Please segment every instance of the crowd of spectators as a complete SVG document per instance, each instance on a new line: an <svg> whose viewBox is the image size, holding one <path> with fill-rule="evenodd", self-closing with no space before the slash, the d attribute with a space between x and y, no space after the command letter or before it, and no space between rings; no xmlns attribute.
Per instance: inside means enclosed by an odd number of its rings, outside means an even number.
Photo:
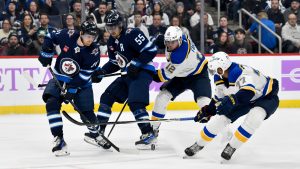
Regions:
<svg viewBox="0 0 300 169"><path fill-rule="evenodd" d="M239 28L235 30L231 30L228 25L229 21L237 25L238 17L238 9L244 8L254 15L268 27L282 37L283 41L283 52L295 52L299 53L300 45L300 13L299 0L256 0L252 1L242 0L221 0L222 9L227 14L218 20L213 20L212 16L217 14L205 12L201 17L201 11L203 5L216 7L216 0L205 0L205 4L201 4L199 0L94 0L85 0L85 13L87 17L97 23L99 34L97 41L100 45L101 54L106 54L107 50L106 44L110 34L105 29L105 24L104 20L107 11L117 8L124 17L124 25L131 28L138 28L142 30L147 38L154 42L160 36L164 34L168 26L173 25L179 26L188 37L190 37L198 49L200 49L201 40L200 35L200 23L204 22L204 37L205 53L214 53L220 51L242 54L249 53L257 53L257 44L249 40L248 35L251 34L257 36L258 28L258 24L248 17L243 15L243 28ZM0 5L0 55L38 55L45 36L50 33L65 28L70 30L79 31L83 6L81 0L1 0ZM274 35L270 34L266 29L262 28L262 44L272 51L278 52L278 42ZM164 49L160 49L158 53L164 53Z"/></svg>

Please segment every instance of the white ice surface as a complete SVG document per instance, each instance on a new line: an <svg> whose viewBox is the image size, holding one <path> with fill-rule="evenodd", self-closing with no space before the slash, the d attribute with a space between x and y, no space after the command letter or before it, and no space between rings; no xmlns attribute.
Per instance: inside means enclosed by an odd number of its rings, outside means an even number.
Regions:
<svg viewBox="0 0 300 169"><path fill-rule="evenodd" d="M49 129L46 115L8 115L0 116L0 169L15 168L58 169L141 169L147 168L152 169L251 169L300 169L300 109L279 109L270 119L266 120L249 141L236 151L231 161L225 164L220 164L220 154L226 144L221 142L221 135L217 136L214 141L197 154L196 158L192 159L183 159L183 152L186 147L192 145L199 136L199 132L203 125L192 122L173 122L163 123L160 130L157 149L154 151L137 151L137 154L130 154L106 151L88 144L83 141L83 134L87 131L85 127L81 126L77 126L64 119L64 136L69 148L71 155L66 157L56 157L52 154L51 149L52 136ZM136 124L117 125L110 138L115 144L121 148L135 150L134 142L138 140L140 133ZM177 112L168 112L166 118L179 117L186 117L193 116L196 111ZM134 116L130 113L125 113L121 116L121 120L132 120ZM238 125L242 122L243 118L231 125L231 129L234 131ZM111 120L114 121L117 114L113 113ZM74 117L78 119L78 114L70 114ZM107 133L111 127L107 127Z"/></svg>

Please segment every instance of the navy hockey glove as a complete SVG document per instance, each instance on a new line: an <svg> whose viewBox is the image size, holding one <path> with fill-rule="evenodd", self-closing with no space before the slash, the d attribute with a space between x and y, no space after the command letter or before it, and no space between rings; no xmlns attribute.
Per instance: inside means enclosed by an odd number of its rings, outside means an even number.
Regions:
<svg viewBox="0 0 300 169"><path fill-rule="evenodd" d="M222 100L220 105L218 106L217 107L217 114L222 115L228 115L237 104L237 100L235 96L236 95L227 95L229 96L225 96Z"/></svg>
<svg viewBox="0 0 300 169"><path fill-rule="evenodd" d="M215 115L215 111L209 111L208 109L208 105L205 106L201 108L201 111L200 109L194 119L195 122L206 123L210 120L211 117Z"/></svg>
<svg viewBox="0 0 300 169"><path fill-rule="evenodd" d="M92 82L95 83L100 83L102 81L103 77L104 74L105 76L106 72L104 70L99 67L93 72L93 73L91 77L92 78Z"/></svg>
<svg viewBox="0 0 300 169"><path fill-rule="evenodd" d="M38 59L42 65L44 67L48 67L46 66L51 65L53 55L55 54L53 53L49 53L41 51Z"/></svg>
<svg viewBox="0 0 300 169"><path fill-rule="evenodd" d="M136 78L137 77L140 70L141 63L133 60L132 59L128 67L127 68L127 72L128 76L132 78Z"/></svg>
<svg viewBox="0 0 300 169"><path fill-rule="evenodd" d="M68 88L67 91L63 96L66 102L68 103L68 101L70 101L74 99L76 95L77 91L77 89L72 88Z"/></svg>

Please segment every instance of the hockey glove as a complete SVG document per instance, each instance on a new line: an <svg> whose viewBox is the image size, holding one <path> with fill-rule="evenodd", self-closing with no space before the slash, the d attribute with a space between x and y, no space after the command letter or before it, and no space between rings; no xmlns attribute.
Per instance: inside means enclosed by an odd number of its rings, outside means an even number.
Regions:
<svg viewBox="0 0 300 169"><path fill-rule="evenodd" d="M132 78L136 78L137 77L140 70L141 63L137 62L138 61L131 60L131 61L128 67L127 68L127 72L128 76Z"/></svg>
<svg viewBox="0 0 300 169"><path fill-rule="evenodd" d="M93 72L93 73L91 77L92 78L92 82L95 83L100 83L102 81L103 77L104 74L105 76L106 72L104 70L99 67Z"/></svg>
<svg viewBox="0 0 300 169"><path fill-rule="evenodd" d="M65 100L66 104L67 103L75 98L77 91L77 89L72 88L68 88L67 91L63 96Z"/></svg>
<svg viewBox="0 0 300 169"><path fill-rule="evenodd" d="M208 105L205 106L201 108L201 111L200 109L194 119L195 122L206 123L210 120L211 117L215 115L215 112L213 111L209 111L208 109Z"/></svg>
<svg viewBox="0 0 300 169"><path fill-rule="evenodd" d="M53 55L55 54L53 53L49 53L41 51L38 59L42 65L44 67L48 67L46 66L51 65Z"/></svg>
<svg viewBox="0 0 300 169"><path fill-rule="evenodd" d="M235 96L236 95L227 95L229 96L225 96L222 100L219 106L218 105L216 112L217 110L217 114L222 115L228 115L237 104L237 100Z"/></svg>

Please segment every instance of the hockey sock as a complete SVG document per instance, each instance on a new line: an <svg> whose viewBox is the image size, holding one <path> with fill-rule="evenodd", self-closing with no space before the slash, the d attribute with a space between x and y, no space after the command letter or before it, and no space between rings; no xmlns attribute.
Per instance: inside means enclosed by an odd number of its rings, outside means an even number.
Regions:
<svg viewBox="0 0 300 169"><path fill-rule="evenodd" d="M229 143L232 147L237 149L238 148L244 143L253 135L256 130L262 123L267 115L264 109L260 107L253 107L247 115L243 123L239 126L237 130L235 131L234 136L230 141Z"/></svg>
<svg viewBox="0 0 300 169"><path fill-rule="evenodd" d="M218 133L222 131L222 129L226 127L226 126L230 124L230 121L226 116L222 115L217 115L213 116L204 128L200 133L200 138L197 142L197 144L201 146L205 146L205 145L213 140Z"/></svg>
<svg viewBox="0 0 300 169"><path fill-rule="evenodd" d="M103 103L100 103L100 106L98 110L97 115L98 122L108 122L112 112L111 111L111 107ZM107 125L101 125L101 130L105 131L104 130L106 126Z"/></svg>
<svg viewBox="0 0 300 169"><path fill-rule="evenodd" d="M160 91L156 98L154 106L152 113L152 117L151 118L152 120L156 120L164 118L166 113L166 108L173 96L172 95L170 92L164 89L165 90ZM158 129L161 123L157 122L153 122L152 125L154 129Z"/></svg>
<svg viewBox="0 0 300 169"><path fill-rule="evenodd" d="M84 111L83 113L85 117L90 121L88 122L95 123L97 122L97 120L96 116L93 111ZM98 126L93 127L91 126L87 126L88 129L92 137L96 137L98 136L98 132L100 127ZM84 118L81 117L82 121L84 121Z"/></svg>
<svg viewBox="0 0 300 169"><path fill-rule="evenodd" d="M57 136L63 136L63 125L62 118L60 113L61 103L58 98L53 97L49 97L46 102L46 106L47 114L48 119L51 132L54 137Z"/></svg>

